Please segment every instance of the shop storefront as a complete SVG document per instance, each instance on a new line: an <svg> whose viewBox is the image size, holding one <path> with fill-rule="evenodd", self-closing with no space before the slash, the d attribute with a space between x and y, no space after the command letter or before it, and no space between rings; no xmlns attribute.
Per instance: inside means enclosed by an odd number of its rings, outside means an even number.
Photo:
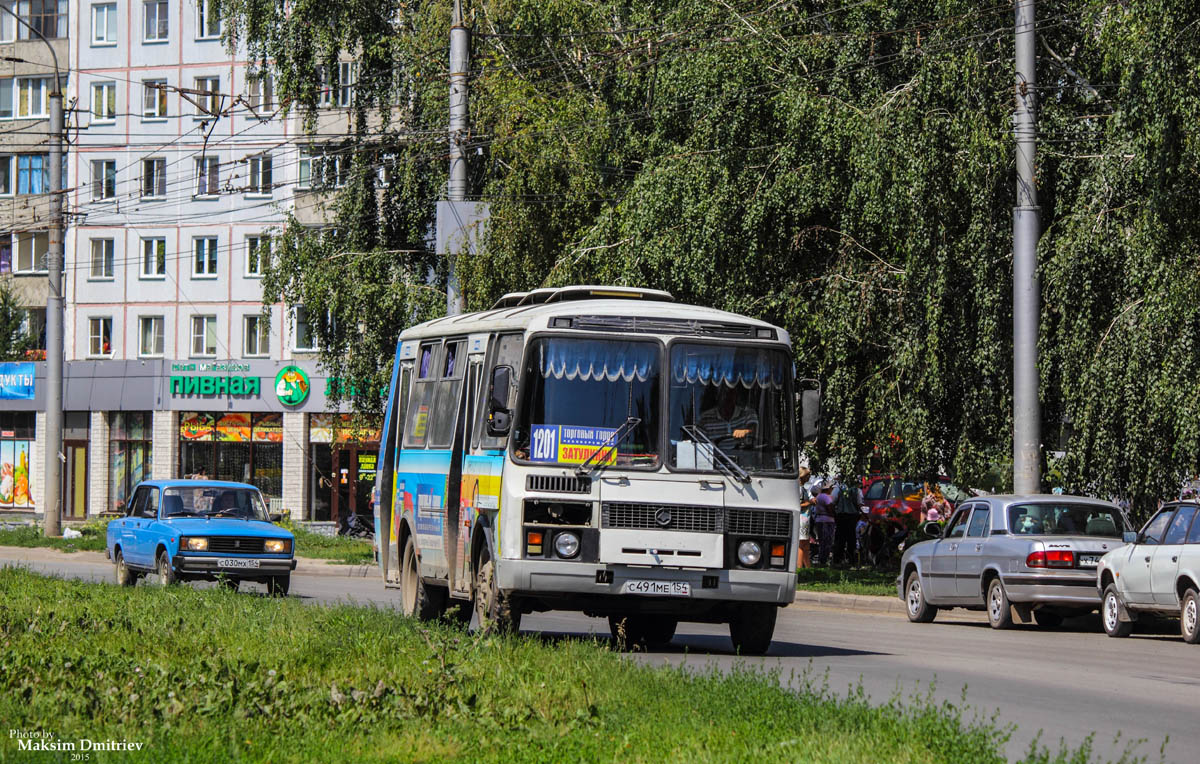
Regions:
<svg viewBox="0 0 1200 764"><path fill-rule="evenodd" d="M185 477L201 477L250 483L258 487L267 499L282 497L283 475L283 413L221 413L188 411L179 413L179 474Z"/></svg>
<svg viewBox="0 0 1200 764"><path fill-rule="evenodd" d="M0 509L29 511L35 509L36 497L33 492L33 471L39 467L33 463L33 447L36 425L35 413L31 411L0 411Z"/></svg>
<svg viewBox="0 0 1200 764"><path fill-rule="evenodd" d="M115 512L122 512L136 485L152 476L152 412L143 411L117 412L108 412L109 446L109 501L107 505Z"/></svg>
<svg viewBox="0 0 1200 764"><path fill-rule="evenodd" d="M310 473L310 505L307 519L318 522L332 521L341 525L353 514L370 515L373 511L370 500L375 479L380 435L378 427L356 428L350 414L311 414L309 419Z"/></svg>

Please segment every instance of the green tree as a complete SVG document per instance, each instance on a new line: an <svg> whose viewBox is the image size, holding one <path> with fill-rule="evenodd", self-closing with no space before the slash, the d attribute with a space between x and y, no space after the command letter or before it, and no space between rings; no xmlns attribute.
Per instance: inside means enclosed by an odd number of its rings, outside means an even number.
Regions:
<svg viewBox="0 0 1200 764"><path fill-rule="evenodd" d="M0 276L0 361L11 361L23 359L27 350L34 346L34 339L26 331L26 310L20 303L15 294L10 278Z"/></svg>

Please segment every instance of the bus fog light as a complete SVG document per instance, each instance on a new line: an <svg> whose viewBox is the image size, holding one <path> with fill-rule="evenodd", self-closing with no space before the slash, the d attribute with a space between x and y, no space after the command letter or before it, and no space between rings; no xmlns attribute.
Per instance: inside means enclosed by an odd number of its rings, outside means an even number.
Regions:
<svg viewBox="0 0 1200 764"><path fill-rule="evenodd" d="M744 566L751 567L756 565L760 562L762 552L761 547L757 542L748 540L740 543L737 550L738 561Z"/></svg>
<svg viewBox="0 0 1200 764"><path fill-rule="evenodd" d="M559 557L566 558L570 558L574 557L579 553L580 543L579 537L574 533L568 532L564 532L559 534L555 537L554 544L555 551Z"/></svg>

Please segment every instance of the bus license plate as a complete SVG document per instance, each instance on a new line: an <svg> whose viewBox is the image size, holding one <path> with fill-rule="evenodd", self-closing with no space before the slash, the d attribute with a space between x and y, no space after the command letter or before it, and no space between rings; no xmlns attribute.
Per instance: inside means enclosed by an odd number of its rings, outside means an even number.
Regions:
<svg viewBox="0 0 1200 764"><path fill-rule="evenodd" d="M1100 555L1092 554L1081 554L1078 559L1078 563L1079 567L1090 567L1092 568L1097 567L1100 559Z"/></svg>
<svg viewBox="0 0 1200 764"><path fill-rule="evenodd" d="M631 580L623 583L620 592L624 594L630 594L662 596L691 597L690 583L686 582L651 580Z"/></svg>
<svg viewBox="0 0 1200 764"><path fill-rule="evenodd" d="M221 558L217 560L217 568L259 568L259 559L254 559Z"/></svg>

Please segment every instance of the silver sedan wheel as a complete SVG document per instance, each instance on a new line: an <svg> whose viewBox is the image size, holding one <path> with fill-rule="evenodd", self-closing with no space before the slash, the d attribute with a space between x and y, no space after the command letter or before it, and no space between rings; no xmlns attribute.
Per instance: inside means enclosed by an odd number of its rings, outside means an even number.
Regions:
<svg viewBox="0 0 1200 764"><path fill-rule="evenodd" d="M1116 630L1119 622L1119 609L1115 593L1109 591L1105 597L1103 611L1104 624L1107 632L1112 632Z"/></svg>
<svg viewBox="0 0 1200 764"><path fill-rule="evenodd" d="M1198 614L1197 611L1197 602L1194 597L1190 597L1186 600L1182 615L1183 627L1185 635L1196 635Z"/></svg>
<svg viewBox="0 0 1200 764"><path fill-rule="evenodd" d="M907 604L910 615L915 617L921 609L923 598L923 594L920 582L918 576L912 576L907 591Z"/></svg>
<svg viewBox="0 0 1200 764"><path fill-rule="evenodd" d="M1001 616L1004 603L1001 590L997 587L991 587L989 594L989 613L993 621L998 621Z"/></svg>

